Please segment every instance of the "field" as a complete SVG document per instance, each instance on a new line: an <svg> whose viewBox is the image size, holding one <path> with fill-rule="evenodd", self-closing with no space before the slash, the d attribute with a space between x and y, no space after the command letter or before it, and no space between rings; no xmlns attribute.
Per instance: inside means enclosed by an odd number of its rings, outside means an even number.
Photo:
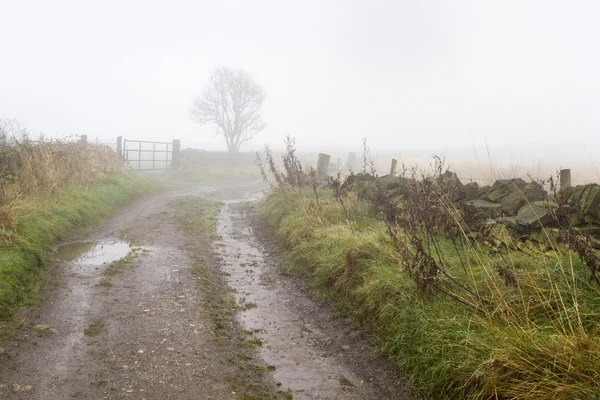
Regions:
<svg viewBox="0 0 600 400"><path fill-rule="evenodd" d="M221 183L240 183L245 182L260 181L261 177L259 169L255 166L255 154L251 153L246 153L230 154L226 152L208 151L193 149L184 149L181 153L181 168L178 170L170 170L157 178L166 184L175 183L181 185L192 185L196 184L209 185L213 185Z"/></svg>

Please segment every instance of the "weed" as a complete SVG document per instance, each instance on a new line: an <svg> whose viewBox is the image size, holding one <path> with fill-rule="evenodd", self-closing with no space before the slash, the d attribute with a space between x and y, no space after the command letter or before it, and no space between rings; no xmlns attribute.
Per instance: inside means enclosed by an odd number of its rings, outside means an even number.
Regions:
<svg viewBox="0 0 600 400"><path fill-rule="evenodd" d="M133 261L139 256L140 248L132 247L129 253L124 257L118 260L111 263L102 273L107 276L111 276L119 274L123 272L127 267L131 267L133 265Z"/></svg>
<svg viewBox="0 0 600 400"><path fill-rule="evenodd" d="M247 340L248 345L252 347L259 347L263 345L264 344L264 340L262 338L256 337L252 337L252 338Z"/></svg>
<svg viewBox="0 0 600 400"><path fill-rule="evenodd" d="M104 327L104 323L100 320L96 319L84 330L84 334L89 337L94 337L96 336L103 331Z"/></svg>
<svg viewBox="0 0 600 400"><path fill-rule="evenodd" d="M112 287L113 285L109 280L105 279L101 280L96 286L107 288Z"/></svg>
<svg viewBox="0 0 600 400"><path fill-rule="evenodd" d="M257 307L257 304L253 302L248 302L241 304L241 310L243 311L252 309Z"/></svg>

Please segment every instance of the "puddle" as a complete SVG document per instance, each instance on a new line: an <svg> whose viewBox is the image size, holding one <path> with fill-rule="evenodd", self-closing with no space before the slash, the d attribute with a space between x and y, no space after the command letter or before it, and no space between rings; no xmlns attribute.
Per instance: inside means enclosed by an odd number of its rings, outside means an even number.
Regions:
<svg viewBox="0 0 600 400"><path fill-rule="evenodd" d="M61 290L56 310L60 310L66 317L56 322L60 327L55 344L43 349L44 359L51 360L52 367L56 373L69 371L73 362L72 354L81 353L86 347L83 328L89 324L98 301L93 288L102 278L101 270L103 265L120 259L126 256L132 248L128 243L115 240L104 240L100 241L81 241L66 243L57 247L56 258L69 263L65 266L66 272L63 283L57 290ZM52 379L50 382L45 381L48 386L52 387L56 381ZM41 379L49 379L45 375Z"/></svg>
<svg viewBox="0 0 600 400"><path fill-rule="evenodd" d="M285 288L280 286L263 284L261 278L268 268L266 256L253 234L251 228L238 208L229 203L223 209L219 217L217 230L222 240L215 242L215 250L223 259L223 269L227 274L228 284L235 289L235 295L238 302L252 303L257 305L239 313L239 319L244 328L251 331L260 330L259 336L265 341L259 351L266 363L275 366L274 379L282 384L282 388L292 389L294 399L350 399L359 398L357 389L362 383L359 377L319 350L316 344L323 338L323 334L314 326L308 327L295 310L296 304L290 298Z"/></svg>
<svg viewBox="0 0 600 400"><path fill-rule="evenodd" d="M98 266L119 260L127 255L131 251L131 247L129 243L121 241L83 241L79 242L74 242L65 244L59 247L57 251L57 259L84 266Z"/></svg>

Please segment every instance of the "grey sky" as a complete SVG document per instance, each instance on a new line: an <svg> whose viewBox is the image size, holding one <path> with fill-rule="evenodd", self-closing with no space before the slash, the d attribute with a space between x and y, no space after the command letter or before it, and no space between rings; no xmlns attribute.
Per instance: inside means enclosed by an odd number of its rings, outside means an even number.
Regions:
<svg viewBox="0 0 600 400"><path fill-rule="evenodd" d="M467 148L487 142L491 146L543 143L578 148L583 143L597 155L600 126L600 1L513 0L431 1L265 1L164 1L0 0L0 116L18 119L33 131L53 136L82 133L108 140L120 134L130 138L165 140L181 138L185 144L223 150L225 142L212 136L212 128L200 128L188 119L188 109L212 71L218 65L244 68L269 89L264 115L269 128L242 149L253 150L266 142L280 143L286 134L295 135L301 149L358 147L361 137L367 136L372 146L380 149Z"/></svg>

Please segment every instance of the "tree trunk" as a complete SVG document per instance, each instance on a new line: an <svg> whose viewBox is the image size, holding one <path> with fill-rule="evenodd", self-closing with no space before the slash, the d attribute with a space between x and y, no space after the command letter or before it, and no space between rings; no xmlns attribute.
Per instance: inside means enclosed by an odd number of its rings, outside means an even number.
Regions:
<svg viewBox="0 0 600 400"><path fill-rule="evenodd" d="M231 155L232 154L238 153L239 149L236 145L232 143L228 143L228 151Z"/></svg>

